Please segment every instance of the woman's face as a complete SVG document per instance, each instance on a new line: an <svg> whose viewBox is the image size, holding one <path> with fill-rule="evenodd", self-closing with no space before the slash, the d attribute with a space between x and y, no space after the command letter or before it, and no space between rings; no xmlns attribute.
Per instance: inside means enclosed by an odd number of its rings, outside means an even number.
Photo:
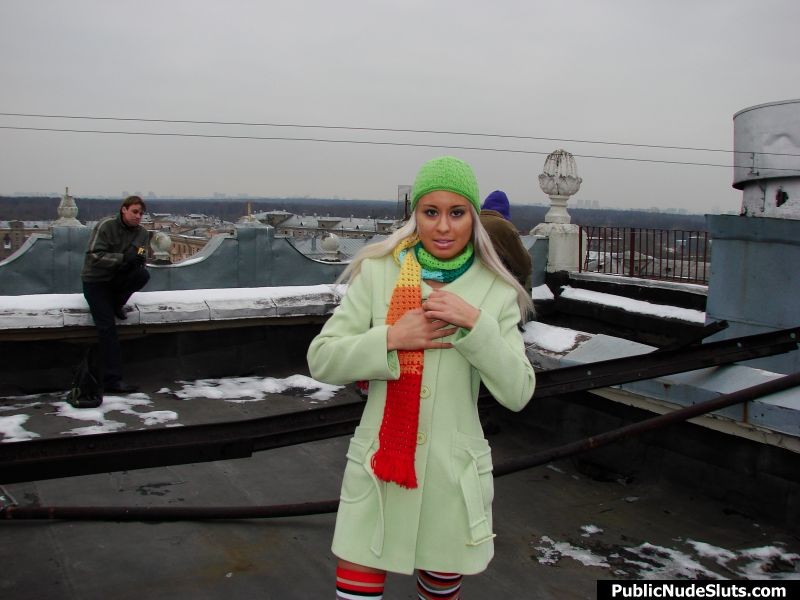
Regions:
<svg viewBox="0 0 800 600"><path fill-rule="evenodd" d="M469 201L464 197L449 191L439 190L428 193L420 198L415 209L415 213L417 225L417 233L425 249L431 254L437 258L446 260L457 256L467 245L471 239L473 228L473 216Z"/></svg>

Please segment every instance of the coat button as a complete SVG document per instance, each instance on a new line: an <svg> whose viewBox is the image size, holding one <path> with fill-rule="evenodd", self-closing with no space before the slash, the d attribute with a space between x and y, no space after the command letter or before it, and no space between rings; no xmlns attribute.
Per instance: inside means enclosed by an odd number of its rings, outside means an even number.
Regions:
<svg viewBox="0 0 800 600"><path fill-rule="evenodd" d="M420 389L420 394L421 398L425 399L429 397L430 395L430 390L427 385L422 385Z"/></svg>
<svg viewBox="0 0 800 600"><path fill-rule="evenodd" d="M426 441L427 437L425 432L418 432L417 435L417 444L420 445L424 444Z"/></svg>

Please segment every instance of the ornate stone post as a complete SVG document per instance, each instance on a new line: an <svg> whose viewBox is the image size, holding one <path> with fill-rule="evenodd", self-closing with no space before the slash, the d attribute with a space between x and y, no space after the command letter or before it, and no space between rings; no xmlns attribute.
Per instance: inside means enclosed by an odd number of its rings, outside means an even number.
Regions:
<svg viewBox="0 0 800 600"><path fill-rule="evenodd" d="M324 255L322 260L334 262L339 260L340 238L331 232L322 240L321 245Z"/></svg>
<svg viewBox="0 0 800 600"><path fill-rule="evenodd" d="M162 231L157 231L152 236L150 240L150 246L153 252L154 264L171 264L171 258L170 251L172 244L172 240L168 234Z"/></svg>
<svg viewBox="0 0 800 600"><path fill-rule="evenodd" d="M83 227L83 224L78 221L76 217L78 213L78 208L73 199L68 192L68 187L66 187L65 192L59 205L57 210L59 217L56 221L53 222L53 226L79 227Z"/></svg>
<svg viewBox="0 0 800 600"><path fill-rule="evenodd" d="M549 242L547 272L570 271L577 271L580 259L578 239L580 230L578 226L570 223L571 219L567 211L568 198L579 191L582 180L578 175L574 157L567 151L560 149L551 153L545 161L543 173L538 176L541 189L550 197L551 206L545 217L545 222L538 225L531 230L531 234L548 238Z"/></svg>

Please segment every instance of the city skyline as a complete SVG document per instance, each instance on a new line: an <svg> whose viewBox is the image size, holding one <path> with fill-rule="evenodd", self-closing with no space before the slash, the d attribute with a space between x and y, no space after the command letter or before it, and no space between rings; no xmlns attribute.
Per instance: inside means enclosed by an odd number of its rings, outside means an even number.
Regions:
<svg viewBox="0 0 800 600"><path fill-rule="evenodd" d="M548 202L537 183L547 154L561 147L575 155L583 185L572 201L587 199L605 207L646 210L657 207L716 213L738 211L742 194L733 188L733 115L746 107L800 96L793 76L800 40L793 30L800 17L800 5L789 0L647 3L625 0L598 3L582 0L566 5L511 1L497 5L466 1L379 3L350 0L333 4L315 0L306 3L182 0L167 3L84 0L73 2L7 0L0 5L0 77L5 91L0 106L0 194L70 188L81 196L113 196L123 189L153 190L159 196L194 197L211 193L272 197L338 197L352 199L391 199L397 185L412 183L419 165L435 155L456 154L474 165L482 196L502 188L517 205Z"/></svg>

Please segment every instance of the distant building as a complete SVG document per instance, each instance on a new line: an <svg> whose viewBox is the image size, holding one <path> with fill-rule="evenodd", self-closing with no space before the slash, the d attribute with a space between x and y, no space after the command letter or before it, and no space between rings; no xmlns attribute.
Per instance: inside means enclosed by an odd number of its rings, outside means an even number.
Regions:
<svg viewBox="0 0 800 600"><path fill-rule="evenodd" d="M170 250L170 262L176 263L191 257L201 250L208 242L211 236L198 236L178 234L169 234L172 244Z"/></svg>
<svg viewBox="0 0 800 600"><path fill-rule="evenodd" d="M322 234L333 233L340 238L370 238L376 235L382 235L390 232L397 223L394 219L381 219L329 216L316 216L298 215L284 211L269 211L251 215L257 220L275 228L279 236L298 238L318 237Z"/></svg>
<svg viewBox="0 0 800 600"><path fill-rule="evenodd" d="M0 260L4 260L18 250L33 233L37 233L48 230L50 226L50 222L40 221L25 221L14 220L10 221L0 221Z"/></svg>
<svg viewBox="0 0 800 600"><path fill-rule="evenodd" d="M201 250L215 234L233 232L234 225L219 218L202 214L174 215L167 213L147 213L141 224L148 230L165 232L170 237L172 244L169 251L171 263L176 263L191 257Z"/></svg>

